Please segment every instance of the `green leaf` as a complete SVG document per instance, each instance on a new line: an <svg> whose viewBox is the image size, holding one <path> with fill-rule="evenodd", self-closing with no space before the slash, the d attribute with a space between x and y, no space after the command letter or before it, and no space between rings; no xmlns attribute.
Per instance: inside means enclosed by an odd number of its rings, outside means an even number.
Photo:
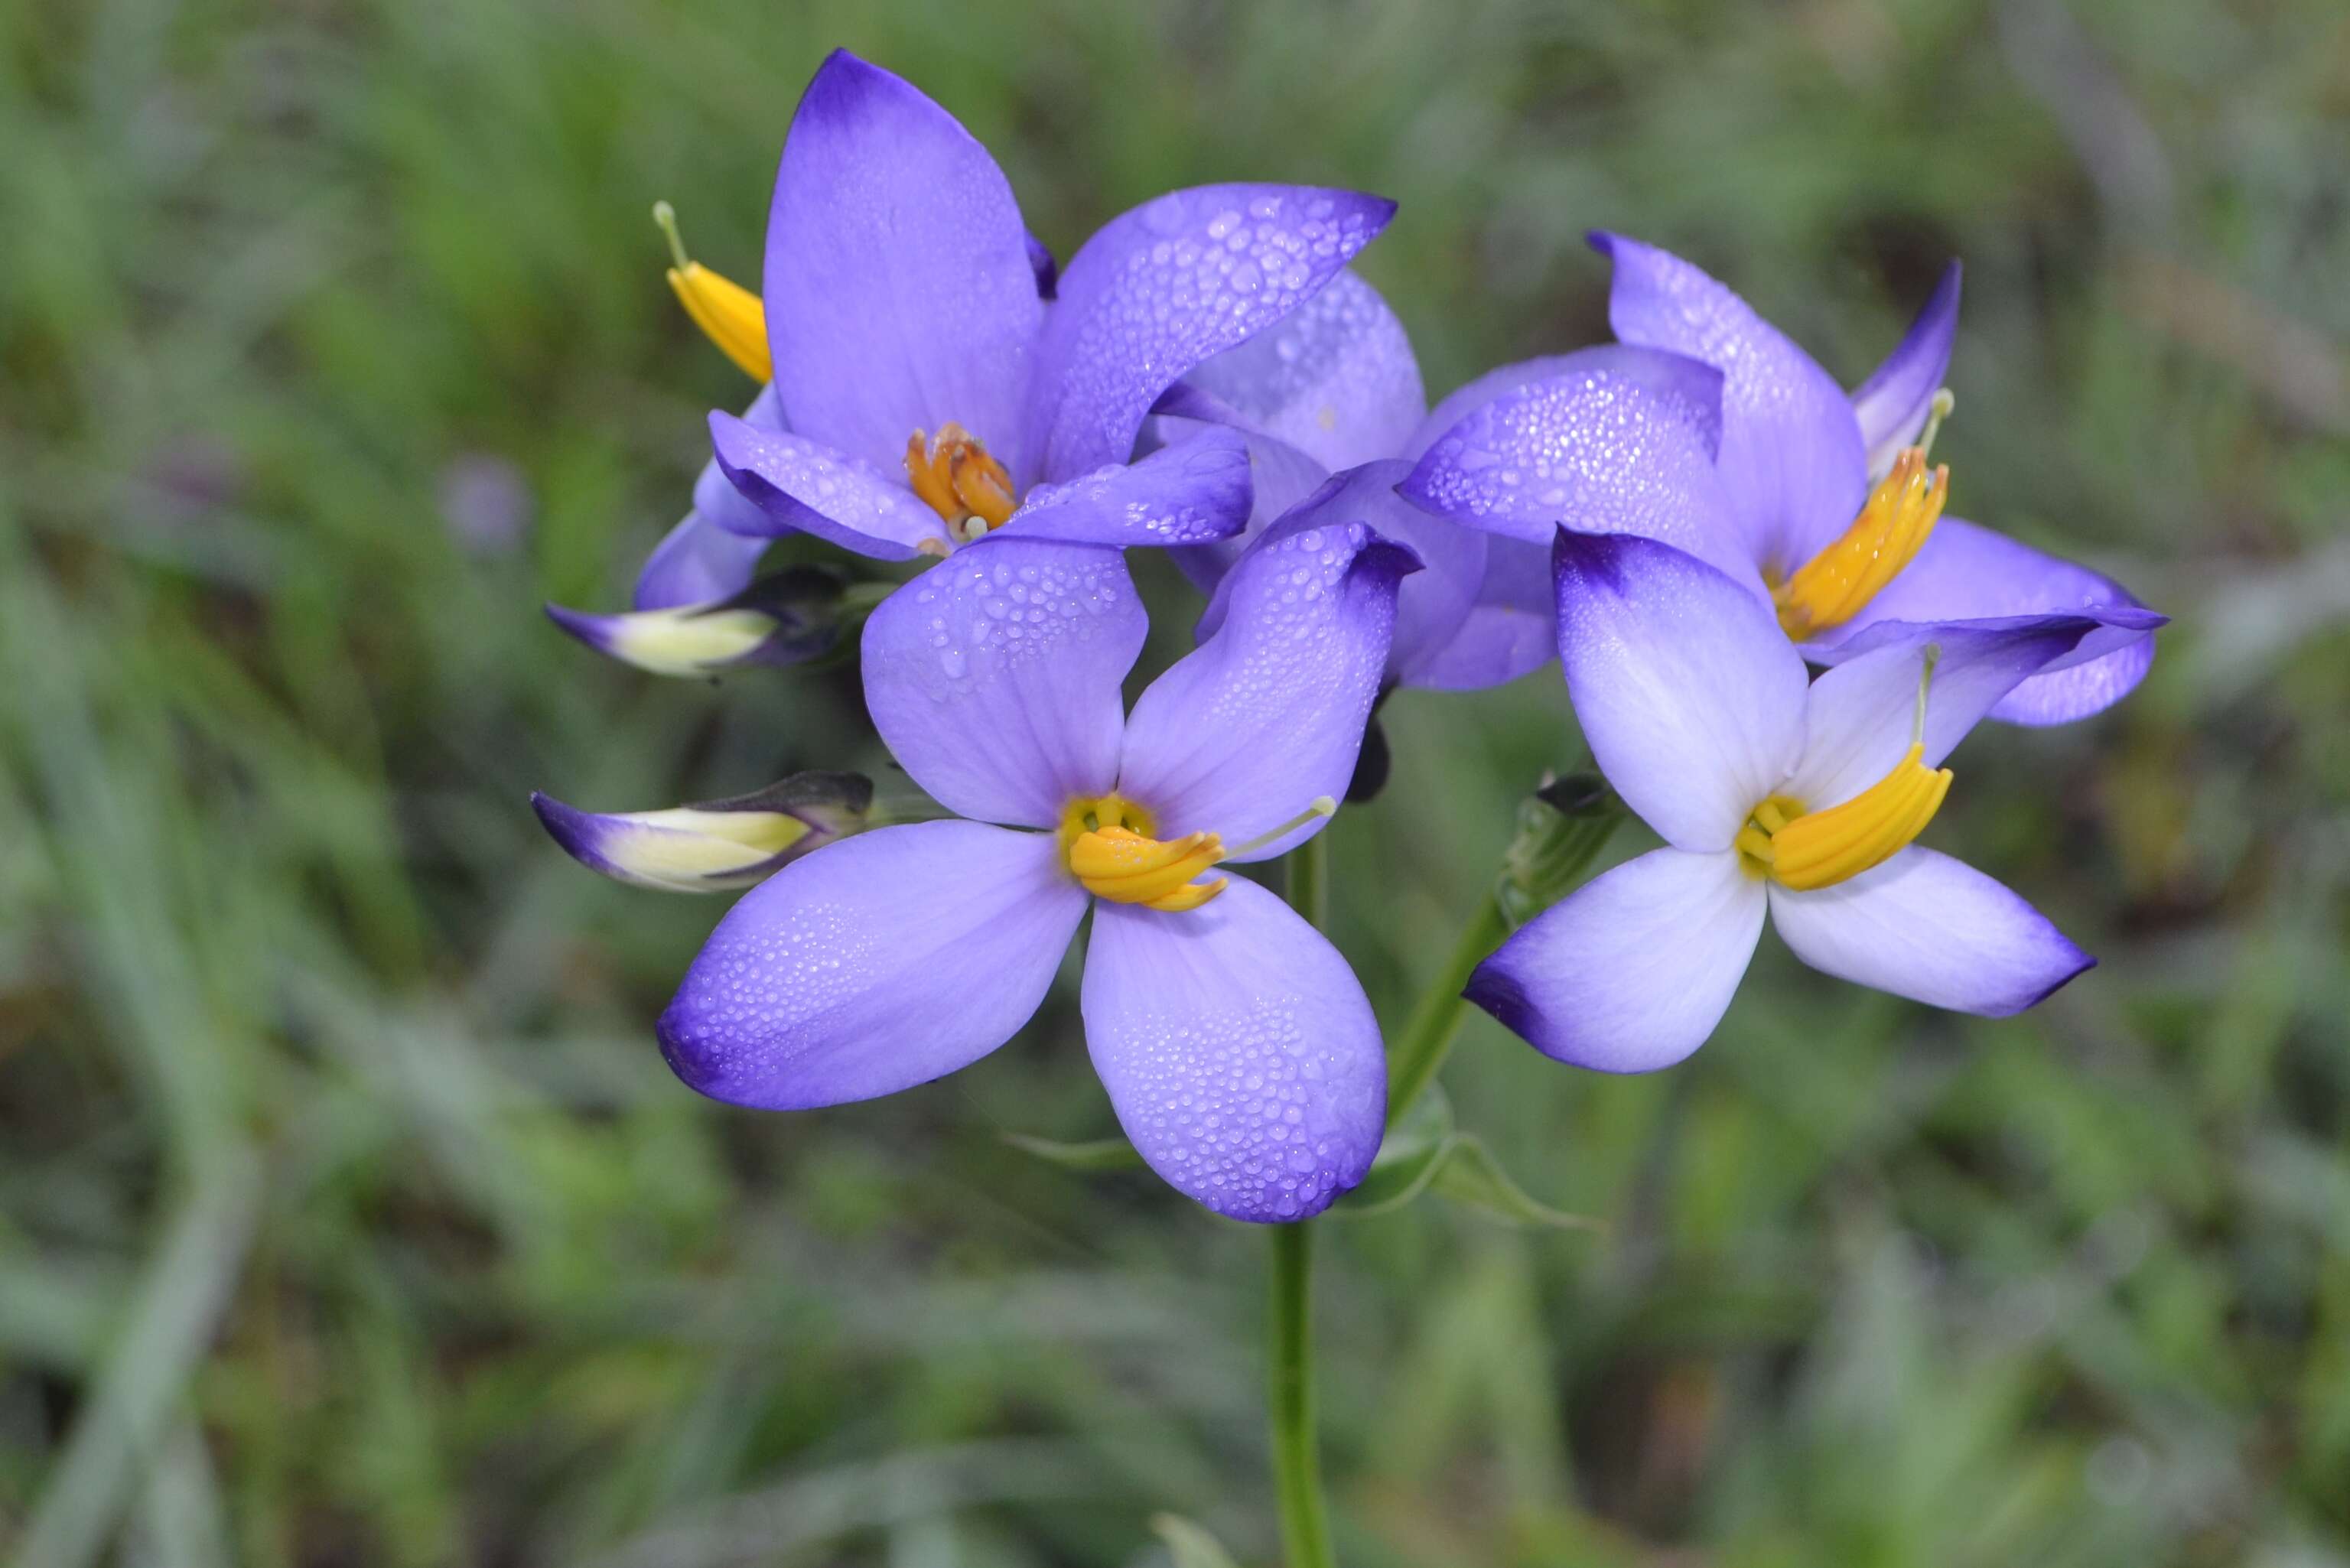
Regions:
<svg viewBox="0 0 2350 1568"><path fill-rule="evenodd" d="M1116 1137L1092 1141L1066 1142L1016 1133L1002 1133L1003 1142L1066 1169L1092 1172L1139 1168L1145 1162L1127 1139Z"/></svg>
<svg viewBox="0 0 2350 1568"><path fill-rule="evenodd" d="M1151 1518L1150 1526L1166 1544L1176 1568L1236 1568L1235 1561L1212 1534L1196 1522L1170 1513L1160 1513Z"/></svg>
<svg viewBox="0 0 2350 1568"><path fill-rule="evenodd" d="M1503 1170L1483 1140L1464 1133L1453 1138L1431 1180L1432 1189L1444 1198L1517 1224L1596 1231L1606 1230L1605 1222L1591 1217L1573 1214L1549 1207L1530 1197Z"/></svg>

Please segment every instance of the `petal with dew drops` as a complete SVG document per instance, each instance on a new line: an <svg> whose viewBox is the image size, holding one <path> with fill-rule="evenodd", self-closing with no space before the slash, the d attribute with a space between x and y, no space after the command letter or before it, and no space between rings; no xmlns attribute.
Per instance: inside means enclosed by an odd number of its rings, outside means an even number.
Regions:
<svg viewBox="0 0 2350 1568"><path fill-rule="evenodd" d="M803 530L858 554L884 560L912 560L927 543L946 544L940 515L917 497L903 481L902 455L897 471L884 469L794 433L764 430L722 412L712 412L709 422L717 462L733 485L756 510L739 518L726 516L724 526L755 527L771 535Z"/></svg>
<svg viewBox="0 0 2350 1568"><path fill-rule="evenodd" d="M1752 808L1782 784L1803 752L1806 683L1804 665L1760 596L1689 555L1638 535L1588 535L1560 529L1554 549L1559 647L1568 691L1596 763L1628 806L1671 845L1698 852L1727 849Z"/></svg>
<svg viewBox="0 0 2350 1568"><path fill-rule="evenodd" d="M1832 887L1798 893L1773 885L1768 894L1774 926L1800 960L1825 973L1935 1006L1987 1016L2006 1016L2027 1009L2095 963L2041 914L2006 886L1951 857L1914 845L1870 870Z"/></svg>
<svg viewBox="0 0 2350 1568"><path fill-rule="evenodd" d="M1274 437L1315 458L1326 470L1336 471L1399 455L1426 413L1425 390L1404 327L1375 289L1349 269L1274 326L1201 364L1186 379L1191 385L1220 400L1247 429Z"/></svg>
<svg viewBox="0 0 2350 1568"><path fill-rule="evenodd" d="M1620 340L1691 355L1725 372L1720 467L1751 559L1764 573L1784 577L1850 526L1867 492L1867 463L1858 422L1841 388L1816 362L1731 291L1696 266L1663 250L1621 236L1596 233L1591 244L1615 264L1609 304L1610 323Z"/></svg>
<svg viewBox="0 0 2350 1568"><path fill-rule="evenodd" d="M1218 833L1236 862L1272 857L1313 836L1327 819L1315 815L1248 849L1240 847L1305 815L1317 797L1344 798L1379 685L1394 627L1399 584L1419 566L1413 554L1358 522L1321 522L1311 502L1263 535L1219 587L1227 607L1219 630L1147 688L1128 717L1118 791L1155 815L1159 837L1205 831Z"/></svg>
<svg viewBox="0 0 2350 1568"><path fill-rule="evenodd" d="M1735 852L1697 853L1662 847L1603 874L1534 919L1478 967L1463 994L1548 1056L1579 1066L1617 1073L1648 1072L1674 1064L1699 1049L1720 1023L1751 961L1763 922L1766 902L1762 882L1744 871Z"/></svg>
<svg viewBox="0 0 2350 1568"><path fill-rule="evenodd" d="M1154 1170L1178 1189L1219 1213L1251 1222L1279 1222L1309 1218L1363 1179L1382 1137L1387 1071L1378 1024L1357 979L1335 948L1274 893L1236 877L1218 898L1197 909L1171 914L1132 905L1097 902L1087 958L1082 1004L1088 1050L1128 1138Z"/></svg>
<svg viewBox="0 0 2350 1568"><path fill-rule="evenodd" d="M1224 184L1172 191L1111 221L1089 239L1063 271L1040 344L1028 405L1025 442L1041 480L1060 480L1128 458L1144 419L1162 392L1208 358L1243 342L1308 301L1378 234L1395 209L1384 199L1343 190L1268 184Z"/></svg>
<svg viewBox="0 0 2350 1568"><path fill-rule="evenodd" d="M1042 1001L1089 900L1065 870L1055 837L964 822L936 822L875 829L795 862L743 897L714 929L658 1024L663 1055L679 1076L698 1092L728 1103L766 1109L806 1109L879 1096L942 1076L986 1054L1020 1029Z"/></svg>
<svg viewBox="0 0 2350 1568"><path fill-rule="evenodd" d="M989 445L1024 485L1018 421L1045 308L1017 202L993 158L948 112L899 77L837 49L810 81L787 133L771 207L764 278L765 315L780 403L795 431L884 470L899 461L911 432L959 422Z"/></svg>
<svg viewBox="0 0 2350 1568"><path fill-rule="evenodd" d="M1133 463L1113 465L1064 483L1037 486L1001 528L1004 535L1122 547L1203 545L1238 534L1248 522L1253 496L1248 441L1238 431L1213 426L1201 429Z"/></svg>
<svg viewBox="0 0 2350 1568"><path fill-rule="evenodd" d="M863 680L868 711L884 742L917 784L956 813L982 820L1042 827L1056 826L1071 798L1106 794L1117 782L1122 722L1121 684L1148 635L1147 617L1118 551L995 535L968 546L895 591L868 619L862 639Z"/></svg>

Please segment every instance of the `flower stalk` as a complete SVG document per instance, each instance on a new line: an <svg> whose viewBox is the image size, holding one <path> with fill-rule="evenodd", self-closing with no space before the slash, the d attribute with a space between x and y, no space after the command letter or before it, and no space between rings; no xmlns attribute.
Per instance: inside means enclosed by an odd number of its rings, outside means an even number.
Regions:
<svg viewBox="0 0 2350 1568"><path fill-rule="evenodd" d="M1306 1221L1270 1226L1272 1251L1268 1319L1268 1394L1273 1477L1285 1568L1336 1568L1320 1471L1314 1377L1311 1272L1313 1235ZM1291 851L1286 859L1287 894L1294 909L1318 930L1326 922L1328 874L1326 836L1316 834Z"/></svg>

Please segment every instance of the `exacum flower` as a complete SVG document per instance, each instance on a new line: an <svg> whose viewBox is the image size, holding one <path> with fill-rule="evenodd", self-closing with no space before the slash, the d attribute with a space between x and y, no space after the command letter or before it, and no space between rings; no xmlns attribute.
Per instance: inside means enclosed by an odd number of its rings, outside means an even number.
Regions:
<svg viewBox="0 0 2350 1568"><path fill-rule="evenodd" d="M1955 327L1960 276L1954 263L1895 353L1849 398L1813 359L1719 282L1670 254L1617 235L1596 234L1592 243L1617 264L1609 318L1622 342L1690 356L1721 373L1719 421L1709 430L1723 483L1702 525L1721 529L1749 576L1767 591L1782 627L1813 661L1833 665L1855 654L1876 628L2061 612L2085 614L2101 624L2074 649L2006 696L1991 716L2022 724L2054 724L2098 712L2135 687L2152 660L2151 631L2165 621L2107 577L1943 514L1949 471L1925 464ZM1579 514L1574 472L1607 460L1612 391L1579 364L1471 412L1433 446L1404 491L1420 504L1512 538L1546 545L1552 525L1671 537L1637 521Z"/></svg>
<svg viewBox="0 0 2350 1568"><path fill-rule="evenodd" d="M1124 468L1150 405L1179 375L1284 317L1319 291L1384 226L1394 204L1357 192L1238 183L1174 191L1110 222L1057 275L1024 227L1009 183L988 153L951 116L905 81L844 52L835 52L812 79L785 139L771 213L762 294L780 420L772 425L714 412L710 422L720 466L759 510L751 532L802 529L882 560L944 555L998 528L1107 545L1191 544L1236 532L1246 517L1246 454L1221 432Z"/></svg>
<svg viewBox="0 0 2350 1568"><path fill-rule="evenodd" d="M1923 646L1892 627L1859 640L1847 659L1813 682L1765 599L1690 555L1640 535L1585 535L1560 529L1554 547L1560 651L1572 701L1598 765L1623 801L1668 843L1595 879L1531 921L1476 970L1464 994L1551 1057L1609 1072L1640 1072L1672 1064L1699 1048L1719 1023L1751 959L1767 912L1800 960L1829 974L1944 1008L1998 1017L2030 1007L2094 962L2015 893L1957 860L1912 843L1934 816L1954 776L1940 762L1983 714L2101 627L2090 617L2020 618L1944 626Z"/></svg>
<svg viewBox="0 0 2350 1568"><path fill-rule="evenodd" d="M1363 1178L1380 1139L1386 1081L1379 1033L1360 986L1338 952L1278 898L1248 879L1206 877L1215 866L1276 857L1318 830L1350 778L1394 623L1397 583L1415 566L1409 551L1355 524L1274 530L1233 571L1223 627L1121 711L1121 683L1143 645L1147 622L1118 551L1000 535L974 545L895 593L867 621L861 659L868 711L899 764L959 820L879 828L795 863L745 897L718 927L659 1023L665 1058L688 1085L721 1101L778 1110L827 1106L889 1094L960 1069L1007 1040L1039 1006L1083 916L1094 910L1081 1006L1089 1052L1128 1137L1149 1164L1177 1189L1224 1215L1266 1222L1314 1214Z"/></svg>
<svg viewBox="0 0 2350 1568"><path fill-rule="evenodd" d="M531 802L550 836L580 864L619 881L664 891L702 893L739 890L754 885L791 861L865 828L874 790L870 780L854 774L804 772L748 794L658 810L619 814L588 814L538 792Z"/></svg>
<svg viewBox="0 0 2350 1568"><path fill-rule="evenodd" d="M1408 334L1377 291L1349 270L1282 321L1201 365L1159 400L1162 428L1180 433L1208 422L1241 430L1249 437L1255 492L1253 517L1243 535L1175 551L1176 561L1202 591L1210 593L1252 538L1336 478L1343 482L1342 509L1415 549L1427 568L1403 585L1387 684L1454 690L1480 689L1515 679L1548 661L1553 647L1546 545L1525 545L1427 513L1391 493L1428 447L1473 409L1561 363L1546 358L1494 371L1450 395L1431 414Z"/></svg>

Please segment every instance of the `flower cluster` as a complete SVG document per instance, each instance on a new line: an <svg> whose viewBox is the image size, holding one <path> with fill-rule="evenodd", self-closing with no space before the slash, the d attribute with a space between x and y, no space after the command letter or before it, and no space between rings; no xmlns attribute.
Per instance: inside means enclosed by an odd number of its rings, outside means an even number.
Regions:
<svg viewBox="0 0 2350 1568"><path fill-rule="evenodd" d="M1134 1149L1172 1186L1223 1215L1271 1222L1310 1216L1362 1179L1381 1143L1387 1078L1379 1027L1351 967L1311 923L1232 867L1284 855L1318 833L1354 782L1373 710L1392 690L1487 688L1559 659L1582 732L1613 790L1664 842L1537 913L1477 970L1465 994L1550 1056L1609 1072L1660 1068L1698 1048L1725 1012L1769 911L1795 954L1818 970L1942 1007L1995 1015L2029 1006L2092 962L2012 891L1916 842L1953 783L1941 761L1980 719L2058 724L2102 711L2144 677L2160 618L2107 578L1944 514L1950 471L1931 466L1960 290L1955 265L1889 359L1852 395L1723 286L1665 251L1607 234L1614 343L1500 368L1430 405L1402 324L1348 265L1392 216L1392 202L1343 189L1238 183L1173 191L1108 222L1060 268L983 146L908 82L840 52L810 82L784 144L758 294L691 261L665 207L679 300L759 389L741 415L712 414L712 455L687 514L646 563L626 613L549 612L583 641L649 670L687 676L855 648L874 732L948 820L878 807L854 774L803 774L750 796L663 811L598 815L540 797L541 816L567 851L606 875L671 890L751 889L720 923L658 1025L665 1059L696 1090L745 1106L804 1109L889 1094L954 1071L1005 1043L1036 1011L1089 910L1081 1011L1092 1061ZM1206 597L1191 650L1123 702L1149 628L1123 552L1162 546ZM795 534L913 574L874 584L807 564L762 577L762 553Z"/></svg>

